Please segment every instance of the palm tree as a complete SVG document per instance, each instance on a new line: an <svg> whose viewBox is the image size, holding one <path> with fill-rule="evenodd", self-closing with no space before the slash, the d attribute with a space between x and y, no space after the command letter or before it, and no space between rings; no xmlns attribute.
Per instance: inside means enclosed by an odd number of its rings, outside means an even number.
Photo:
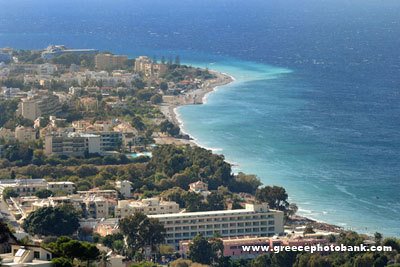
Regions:
<svg viewBox="0 0 400 267"><path fill-rule="evenodd" d="M99 257L99 266L102 267L106 267L111 266L110 256L111 254L111 250L110 252L102 251Z"/></svg>

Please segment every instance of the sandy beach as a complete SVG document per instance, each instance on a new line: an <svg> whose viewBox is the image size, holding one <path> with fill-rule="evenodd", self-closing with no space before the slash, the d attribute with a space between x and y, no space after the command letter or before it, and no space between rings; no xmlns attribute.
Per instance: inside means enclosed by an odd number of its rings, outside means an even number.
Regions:
<svg viewBox="0 0 400 267"><path fill-rule="evenodd" d="M167 119L176 125L181 127L180 122L177 117L176 108L183 105L188 105L203 104L206 95L211 92L215 90L216 87L222 86L230 83L234 81L234 78L226 74L215 71L209 71L217 77L205 82L201 88L194 90L189 91L183 94L172 97L164 97L163 104L159 106L161 111ZM155 138L156 144L160 144L197 145L189 139L180 139L164 136L159 137Z"/></svg>

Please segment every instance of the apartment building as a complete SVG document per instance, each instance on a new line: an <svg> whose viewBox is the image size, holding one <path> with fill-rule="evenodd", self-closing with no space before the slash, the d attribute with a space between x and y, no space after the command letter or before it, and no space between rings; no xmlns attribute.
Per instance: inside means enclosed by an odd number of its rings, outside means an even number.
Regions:
<svg viewBox="0 0 400 267"><path fill-rule="evenodd" d="M116 202L113 202L112 200L102 197L92 196L87 198L83 201L85 205L85 211L84 215L85 217L98 219L107 218L113 213L115 206Z"/></svg>
<svg viewBox="0 0 400 267"><path fill-rule="evenodd" d="M20 196L33 195L36 191L47 189L54 192L61 191L69 194L73 192L75 188L75 184L72 182L65 182L67 181L59 182L48 182L44 179L17 179L13 180L0 180L0 192L7 188L11 188L15 190Z"/></svg>
<svg viewBox="0 0 400 267"><path fill-rule="evenodd" d="M70 205L77 211L81 213L83 217L88 218L100 219L109 217L113 214L116 205L116 201L111 199L106 198L99 196L91 196L83 197L77 194L73 195L58 197L51 197L44 199L38 199L31 204L31 208L25 206L25 215L27 215L31 212L43 207L53 207L61 205Z"/></svg>
<svg viewBox="0 0 400 267"><path fill-rule="evenodd" d="M139 57L135 59L135 64L134 68L135 72L140 73L141 73L147 77L149 77L153 76L158 77L166 73L167 69L168 69L167 65L154 63L149 57L143 56Z"/></svg>
<svg viewBox="0 0 400 267"><path fill-rule="evenodd" d="M269 209L267 204L246 204L245 209L213 211L180 213L169 214L147 215L151 218L158 219L164 226L166 230L166 243L173 246L178 247L180 241L194 238L197 234L201 234L206 237L212 237L217 231L223 237L253 236L266 237L282 234L284 232L283 221L283 212Z"/></svg>
<svg viewBox="0 0 400 267"><path fill-rule="evenodd" d="M121 147L122 143L122 133L118 132L110 131L103 132L95 131L93 132L88 132L88 134L91 134L96 135L100 137L100 150L103 151L117 150Z"/></svg>
<svg viewBox="0 0 400 267"><path fill-rule="evenodd" d="M96 188L86 191L77 191L77 194L81 196L82 197L96 196L101 197L112 199L118 199L118 192L115 190L110 190L112 189L106 190L102 190Z"/></svg>
<svg viewBox="0 0 400 267"><path fill-rule="evenodd" d="M101 138L99 135L91 134L80 133L70 132L65 133L61 132L55 132L47 134L45 138L45 155L54 155L77 156L83 156L87 153L91 154L100 153L102 152L101 143Z"/></svg>
<svg viewBox="0 0 400 267"><path fill-rule="evenodd" d="M37 73L40 75L53 75L56 71L57 73L58 69L57 65L52 64L48 63L44 63L46 64L42 64L37 67Z"/></svg>
<svg viewBox="0 0 400 267"><path fill-rule="evenodd" d="M118 201L118 204L115 211L115 216L118 218L123 218L132 215L137 212L141 212L147 215L162 214L173 214L179 212L179 206L176 202L159 200L159 198L148 198L137 201L127 200L122 200Z"/></svg>
<svg viewBox="0 0 400 267"><path fill-rule="evenodd" d="M40 190L47 189L47 182L43 179L16 179L14 180L0 180L0 192L1 192L6 188L11 188L20 195L23 196L28 195L32 195L36 192Z"/></svg>
<svg viewBox="0 0 400 267"><path fill-rule="evenodd" d="M122 180L124 181L116 181L115 186L116 184L116 188L125 198L129 198L133 195L131 194L132 188L132 182L131 182L127 180Z"/></svg>
<svg viewBox="0 0 400 267"><path fill-rule="evenodd" d="M37 138L37 133L35 129L31 127L19 126L18 125L15 129L15 139L19 141L20 142L31 142L36 140Z"/></svg>
<svg viewBox="0 0 400 267"><path fill-rule="evenodd" d="M42 116L46 116L55 115L61 111L61 105L59 99L56 95L45 93L47 94L36 94L27 98L23 98L19 105L18 111L17 113L21 115L25 118L29 119L33 121L37 119L38 117Z"/></svg>
<svg viewBox="0 0 400 267"><path fill-rule="evenodd" d="M95 55L95 65L96 69L105 70L123 67L126 63L128 59L128 57L124 55L101 54L100 54Z"/></svg>
<svg viewBox="0 0 400 267"><path fill-rule="evenodd" d="M48 182L47 185L47 189L53 192L57 192L61 191L66 193L69 194L73 194L75 190L75 183L67 181L61 181L59 182Z"/></svg>

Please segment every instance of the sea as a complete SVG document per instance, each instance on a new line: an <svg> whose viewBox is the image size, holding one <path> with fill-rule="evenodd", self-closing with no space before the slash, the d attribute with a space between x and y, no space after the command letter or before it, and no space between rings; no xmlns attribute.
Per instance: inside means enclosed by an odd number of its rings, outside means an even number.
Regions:
<svg viewBox="0 0 400 267"><path fill-rule="evenodd" d="M63 44L72 48L93 48L131 56L146 55L157 59L179 55L183 63L221 71L234 77L235 81L206 96L205 104L181 107L177 110L184 131L188 133L201 145L223 155L233 166L234 171L256 174L265 185L285 186L291 200L299 206L299 214L321 221L335 224L347 229L371 234L378 231L387 236L400 236L400 0L153 0L0 0L0 47L8 46L23 49L42 49L51 44Z"/></svg>

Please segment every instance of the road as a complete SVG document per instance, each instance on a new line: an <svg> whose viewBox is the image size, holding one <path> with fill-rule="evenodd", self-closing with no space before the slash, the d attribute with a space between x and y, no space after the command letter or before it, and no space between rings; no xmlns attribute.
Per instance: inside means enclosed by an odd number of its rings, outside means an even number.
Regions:
<svg viewBox="0 0 400 267"><path fill-rule="evenodd" d="M0 195L0 213L2 218L12 226L15 230L19 230L20 228L20 227L15 218L10 212L7 204L3 199L2 195Z"/></svg>

